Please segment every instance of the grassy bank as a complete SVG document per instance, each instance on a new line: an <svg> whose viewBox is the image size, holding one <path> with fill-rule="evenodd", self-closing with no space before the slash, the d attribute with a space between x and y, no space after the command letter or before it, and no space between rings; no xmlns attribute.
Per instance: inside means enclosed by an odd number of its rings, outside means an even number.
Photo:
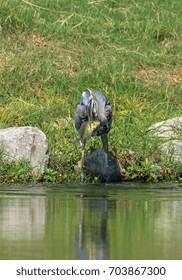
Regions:
<svg viewBox="0 0 182 280"><path fill-rule="evenodd" d="M181 22L181 4L179 0L170 1L128 0L119 1L109 0L69 0L43 0L1 0L0 5L0 95L1 100L0 113L0 128L27 125L37 126L48 136L51 161L43 179L48 181L63 182L73 182L79 180L79 174L74 170L74 166L80 158L81 154L75 139L77 135L73 120L76 105L83 90L87 88L100 90L109 96L113 110L113 127L109 134L110 149L115 153L127 171L125 178L139 180L179 180L180 174L180 168L165 160L161 160L160 153L157 148L159 142L145 133L148 127L156 122L181 115L182 105L181 91L182 81L182 45ZM6 182L12 181L33 180L30 176L23 178L16 178L8 175L9 170L14 170L15 166L7 167L7 163L1 163L1 182L6 175ZM101 146L100 139L95 138L88 141L87 150ZM23 169L24 162L17 170ZM133 151L132 155L128 152L128 148Z"/></svg>

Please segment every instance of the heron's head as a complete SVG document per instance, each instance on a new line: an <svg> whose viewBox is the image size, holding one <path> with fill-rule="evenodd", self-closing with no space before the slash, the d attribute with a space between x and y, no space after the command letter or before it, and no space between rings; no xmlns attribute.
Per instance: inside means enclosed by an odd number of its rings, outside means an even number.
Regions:
<svg viewBox="0 0 182 280"><path fill-rule="evenodd" d="M82 102L81 103L87 107L90 107L91 105L92 98L93 98L91 90L87 89L88 90L83 91L82 96Z"/></svg>
<svg viewBox="0 0 182 280"><path fill-rule="evenodd" d="M88 120L89 121L95 121L95 120L100 122L100 129L101 129L106 132L108 132L111 126L112 118L112 113L111 106L109 100L105 95L100 92L95 90L93 91L86 89L88 90L83 91L81 100L81 104L85 106L87 112Z"/></svg>
<svg viewBox="0 0 182 280"><path fill-rule="evenodd" d="M103 95L101 96L97 96L97 99L95 95L93 98L92 105L92 109L94 117L94 119L96 119L100 121L100 124L106 132L107 131L109 130L109 124L108 122L111 117L112 117L112 113L110 103L108 98Z"/></svg>

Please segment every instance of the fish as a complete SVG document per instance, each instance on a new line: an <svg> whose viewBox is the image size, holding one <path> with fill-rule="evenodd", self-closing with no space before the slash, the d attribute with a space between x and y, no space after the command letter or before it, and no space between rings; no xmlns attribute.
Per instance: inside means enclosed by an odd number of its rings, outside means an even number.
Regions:
<svg viewBox="0 0 182 280"><path fill-rule="evenodd" d="M91 122L85 121L87 122L83 122L79 130L78 131L78 132L80 136L81 137L77 140L85 141L83 140L90 138L92 133L95 129L99 127L100 123L99 121L89 121Z"/></svg>

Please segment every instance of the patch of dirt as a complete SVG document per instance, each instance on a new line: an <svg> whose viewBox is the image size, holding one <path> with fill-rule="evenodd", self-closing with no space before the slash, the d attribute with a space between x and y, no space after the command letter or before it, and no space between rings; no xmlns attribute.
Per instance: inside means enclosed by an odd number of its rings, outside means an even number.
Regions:
<svg viewBox="0 0 182 280"><path fill-rule="evenodd" d="M161 69L153 67L147 67L139 68L136 73L137 77L141 80L148 84L161 85L159 84L174 85L182 85L182 66L179 66L173 69Z"/></svg>
<svg viewBox="0 0 182 280"><path fill-rule="evenodd" d="M38 47L45 48L49 47L50 43L51 45L51 40L49 40L46 38L37 34L23 34L23 38L29 47Z"/></svg>

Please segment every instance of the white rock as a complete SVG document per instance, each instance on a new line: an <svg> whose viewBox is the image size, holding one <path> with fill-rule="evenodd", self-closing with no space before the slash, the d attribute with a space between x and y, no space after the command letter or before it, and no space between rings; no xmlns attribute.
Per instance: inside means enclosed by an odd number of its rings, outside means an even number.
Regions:
<svg viewBox="0 0 182 280"><path fill-rule="evenodd" d="M47 163L48 159L47 153L48 149L48 141L44 133L39 129L35 127L27 126L22 127L13 127L4 129L0 129L0 149L2 150L4 157L7 161L19 161L23 159L27 159L34 168L34 174L38 176L42 174Z"/></svg>
<svg viewBox="0 0 182 280"><path fill-rule="evenodd" d="M181 134L182 137L182 117L179 117L175 118L169 119L165 121L159 122L153 125L149 128L149 132L150 131L154 132L155 135L159 137L170 138L170 137L174 138L176 137L177 139L180 134Z"/></svg>
<svg viewBox="0 0 182 280"><path fill-rule="evenodd" d="M162 151L163 151L163 155L174 162L178 163L176 162L182 163L182 117L178 117L176 118L168 119L168 120L157 123L153 125L149 128L150 133L151 132L156 136L161 138L165 142L160 146Z"/></svg>
<svg viewBox="0 0 182 280"><path fill-rule="evenodd" d="M168 158L169 158L174 162L181 162L182 164L182 141L178 140L172 140L168 141L161 145L163 151L164 151Z"/></svg>

